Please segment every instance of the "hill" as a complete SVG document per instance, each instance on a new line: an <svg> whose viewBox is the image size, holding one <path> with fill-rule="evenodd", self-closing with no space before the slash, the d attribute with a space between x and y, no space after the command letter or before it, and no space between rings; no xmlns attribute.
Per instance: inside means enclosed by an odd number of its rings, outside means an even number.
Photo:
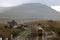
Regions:
<svg viewBox="0 0 60 40"><path fill-rule="evenodd" d="M12 7L8 10L7 10L0 15L0 19L1 17L3 21L4 17L6 21L7 20L10 19L8 20L12 19L16 19L20 21L26 21L39 20L60 20L60 13L51 8L50 7L43 4L37 3L27 3L29 4L25 4L18 6ZM3 15L2 16L2 14L3 14Z"/></svg>

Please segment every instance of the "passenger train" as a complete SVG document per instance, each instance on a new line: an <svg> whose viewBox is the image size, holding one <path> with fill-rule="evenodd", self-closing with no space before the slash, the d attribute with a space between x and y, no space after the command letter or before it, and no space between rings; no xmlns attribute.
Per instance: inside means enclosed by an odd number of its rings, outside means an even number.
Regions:
<svg viewBox="0 0 60 40"><path fill-rule="evenodd" d="M45 33L42 32L44 32L42 28L40 26L37 31L37 35L40 36L41 36Z"/></svg>

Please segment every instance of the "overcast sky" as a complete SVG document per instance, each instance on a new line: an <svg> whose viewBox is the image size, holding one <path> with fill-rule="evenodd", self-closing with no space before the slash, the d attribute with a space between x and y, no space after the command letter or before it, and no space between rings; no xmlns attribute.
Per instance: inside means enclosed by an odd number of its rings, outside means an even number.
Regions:
<svg viewBox="0 0 60 40"><path fill-rule="evenodd" d="M23 4L26 3L41 3L49 6L56 10L60 11L60 0L0 0L0 7L10 7Z"/></svg>
<svg viewBox="0 0 60 40"><path fill-rule="evenodd" d="M52 6L59 5L60 5L60 0L0 0L0 6L12 6L25 3L40 3Z"/></svg>

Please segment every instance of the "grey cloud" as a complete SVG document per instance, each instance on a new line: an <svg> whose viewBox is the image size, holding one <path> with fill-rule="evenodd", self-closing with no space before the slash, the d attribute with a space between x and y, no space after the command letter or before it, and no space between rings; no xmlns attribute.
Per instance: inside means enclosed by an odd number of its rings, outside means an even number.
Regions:
<svg viewBox="0 0 60 40"><path fill-rule="evenodd" d="M42 3L43 4L55 6L56 5L60 5L60 0L31 0L31 2Z"/></svg>

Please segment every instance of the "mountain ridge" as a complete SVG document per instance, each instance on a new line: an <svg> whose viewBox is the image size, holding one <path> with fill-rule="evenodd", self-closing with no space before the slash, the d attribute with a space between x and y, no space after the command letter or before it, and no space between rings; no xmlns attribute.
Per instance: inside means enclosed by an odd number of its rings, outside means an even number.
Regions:
<svg viewBox="0 0 60 40"><path fill-rule="evenodd" d="M19 20L23 20L23 21L25 20L25 21L29 21L29 20L60 20L60 13L51 8L51 7L39 3L29 3L29 4L23 4L24 5L16 6L11 8L12 8L4 12L3 14L8 15L7 17L11 19L19 19ZM9 16L9 17L8 17Z"/></svg>

